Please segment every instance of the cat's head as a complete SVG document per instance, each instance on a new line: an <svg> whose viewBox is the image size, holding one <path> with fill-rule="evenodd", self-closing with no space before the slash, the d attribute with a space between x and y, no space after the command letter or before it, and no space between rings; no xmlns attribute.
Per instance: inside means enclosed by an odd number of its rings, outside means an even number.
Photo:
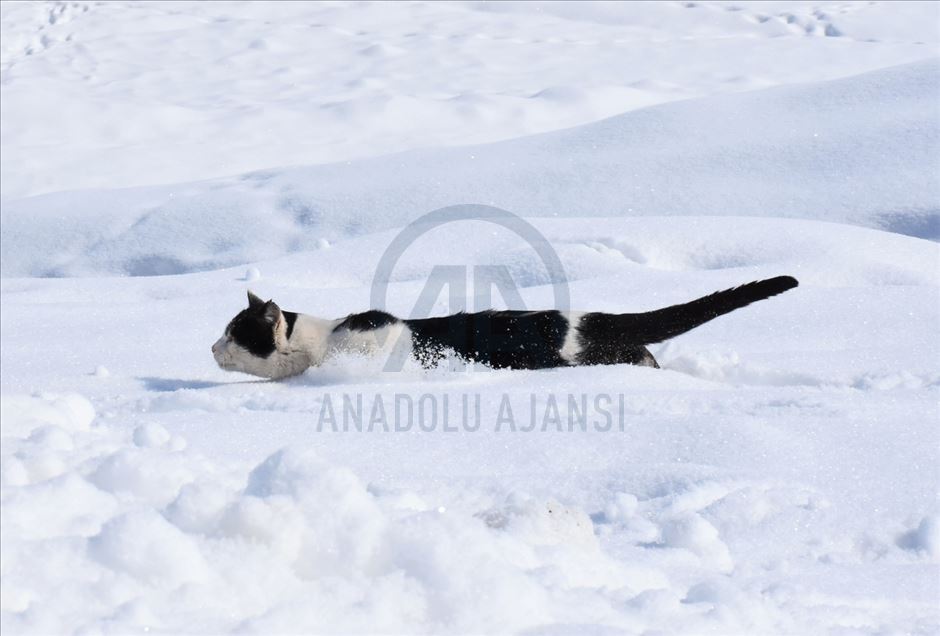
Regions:
<svg viewBox="0 0 940 636"><path fill-rule="evenodd" d="M219 366L225 370L243 372L262 377L271 378L283 377L285 373L283 358L288 355L287 330L284 314L272 299L266 302L248 290L248 307L237 314L226 327L223 336L212 345L212 353Z"/></svg>

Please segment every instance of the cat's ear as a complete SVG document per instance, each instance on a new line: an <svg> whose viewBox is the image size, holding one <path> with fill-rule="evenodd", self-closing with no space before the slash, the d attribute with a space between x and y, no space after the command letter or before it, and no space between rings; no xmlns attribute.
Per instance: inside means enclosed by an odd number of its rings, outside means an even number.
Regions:
<svg viewBox="0 0 940 636"><path fill-rule="evenodd" d="M264 320L272 324L276 324L281 315L281 310L272 299L263 304L264 306Z"/></svg>
<svg viewBox="0 0 940 636"><path fill-rule="evenodd" d="M252 309L258 308L265 305L264 301L259 297L254 294L248 289L247 296L248 296L249 308Z"/></svg>

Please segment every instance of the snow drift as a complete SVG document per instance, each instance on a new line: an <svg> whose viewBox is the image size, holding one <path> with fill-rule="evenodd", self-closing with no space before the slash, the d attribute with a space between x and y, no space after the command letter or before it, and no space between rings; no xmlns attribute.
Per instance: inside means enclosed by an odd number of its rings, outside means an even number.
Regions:
<svg viewBox="0 0 940 636"><path fill-rule="evenodd" d="M227 3L69 0L0 3L0 78L4 93L0 119L3 135L0 175L5 200L69 190L169 184L234 175L271 167L335 163L420 148L486 143L584 124L649 105L779 85L828 80L922 59L938 51L940 7L928 2L836 2L811 0L746 3L724 1L521 3L452 2L366 3Z"/></svg>
<svg viewBox="0 0 940 636"><path fill-rule="evenodd" d="M0 629L5 633L723 633L940 633L940 535L937 405L940 391L940 245L937 239L937 60L852 75L936 53L936 3L711 2L519 4L92 3L78 2L1 3L0 74L3 96L0 366ZM287 309L334 317L367 308L377 262L403 224L434 207L476 200L526 215L555 250L567 273L572 309L622 312L655 309L750 281L789 273L800 288L722 317L653 349L662 370L617 365L529 371L436 368L384 373L382 360L345 356L284 382L264 382L218 369L208 348L245 300L245 284ZM434 265L499 266L518 288L511 299L474 287L467 306L550 308L555 290L532 246L510 232L468 220L439 228L417 239L391 271L387 309L409 315ZM421 405L459 405L466 396L479 400L479 429L450 431ZM557 132L486 145L384 155L396 149L485 141L572 125L665 100L672 103ZM361 397L367 416L381 402L398 430L344 428L346 406ZM576 425L599 395L616 403L613 428ZM503 400L510 402L518 429L496 425ZM391 410L398 400L415 406L401 421ZM430 312L455 311L443 293ZM331 403L341 424L320 426Z"/></svg>
<svg viewBox="0 0 940 636"><path fill-rule="evenodd" d="M856 224L926 238L940 238L940 121L936 114L936 96L940 88L940 63L934 59L839 80L706 98L656 106L567 130L481 146L424 150L335 165L267 170L230 178L171 186L58 193L4 203L0 265L4 276L146 275L182 273L234 265L319 247L325 241L402 225L431 210L458 202L487 203L524 216L562 217L688 215L801 217Z"/></svg>

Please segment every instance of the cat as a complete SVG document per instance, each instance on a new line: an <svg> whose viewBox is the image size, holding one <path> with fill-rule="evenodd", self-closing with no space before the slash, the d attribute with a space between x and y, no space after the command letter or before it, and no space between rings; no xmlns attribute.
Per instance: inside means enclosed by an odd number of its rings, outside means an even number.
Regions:
<svg viewBox="0 0 940 636"><path fill-rule="evenodd" d="M336 352L357 352L371 354L388 349L389 343L395 343L425 366L432 366L450 351L464 359L496 368L535 369L581 365L630 364L660 368L646 346L673 338L719 316L799 286L797 280L787 275L749 283L705 296L694 301L644 313L613 314L592 312L528 311L487 311L419 319L400 319L383 311L372 310L333 320L282 310L271 300L265 301L248 291L248 307L232 318L223 335L211 348L217 364L224 370L238 371L265 378L278 379L296 375L321 364Z"/></svg>

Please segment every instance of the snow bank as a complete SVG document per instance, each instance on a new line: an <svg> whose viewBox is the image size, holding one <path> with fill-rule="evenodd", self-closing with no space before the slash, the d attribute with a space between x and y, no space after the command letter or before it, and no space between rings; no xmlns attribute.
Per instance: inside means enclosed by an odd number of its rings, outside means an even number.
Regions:
<svg viewBox="0 0 940 636"><path fill-rule="evenodd" d="M926 238L939 237L937 202L940 198L940 124L936 116L936 96L940 90L940 64L932 60L845 79L667 104L567 130L483 146L419 151L344 164L257 172L235 178L157 188L63 193L6 202L2 209L3 234L0 240L2 276L148 275L184 273L257 261L296 251L322 249L324 242L398 226L434 209L464 201L496 205L520 215L566 217L688 215L787 216L853 223Z"/></svg>
<svg viewBox="0 0 940 636"><path fill-rule="evenodd" d="M11 633L259 632L526 633L940 633L937 494L940 289L937 236L937 64L934 60L828 81L936 54L936 3L636 3L520 4L82 3L1 3L0 45L3 103L0 365L0 630ZM284 382L266 382L217 369L208 348L244 301L245 284L288 309L335 317L367 308L377 260L403 224L434 207L465 201L489 202L528 216L566 267L573 309L642 312L755 279L791 273L801 287L704 325L654 350L663 368L583 367L536 372L407 367L391 377L380 362L349 355ZM391 272L388 309L409 315L433 265L502 266L519 289L509 300L476 288L466 302L548 308L554 299L545 270L526 241L480 222L443 226L417 241ZM476 432L421 430L422 416L406 418L404 432L339 430L317 426L326 403L338 408L349 395L365 404L477 399L482 417ZM611 396L619 423L607 432L577 428L578 399ZM396 150L494 140L563 126L577 128L487 145L378 156ZM519 425L541 421L545 430L494 430L495 415L506 398ZM443 296L430 311L454 311Z"/></svg>
<svg viewBox="0 0 940 636"><path fill-rule="evenodd" d="M697 217L647 218L533 219L569 270L574 307L625 311L655 308L755 278L790 272L802 281L799 289L716 320L655 351L663 370L613 366L525 372L407 368L392 379L379 361L348 356L284 383L258 382L214 368L207 346L244 301L245 267L173 277L4 279L0 469L3 531L0 541L1 628L6 632L115 631L388 632L624 631L805 633L843 628L936 632L936 487L925 467L935 458L938 341L928 326L937 323L937 243L876 230L807 220ZM287 308L331 315L359 309L368 301L371 272L394 230L346 239L253 266L265 275L251 283ZM479 222L443 227L415 243L392 272L389 306L407 314L433 264L507 264L529 307L550 305L553 294L529 245L505 231L478 245L461 239ZM453 405L465 394L479 395L483 429L475 433L422 432L412 419L409 432L334 433L316 426L326 400L361 395L364 402L450 397ZM561 420L572 416L568 393L622 395L622 432L494 432L493 419L505 394L523 424L556 399ZM48 394L28 395L36 386L84 394ZM42 345L20 335L39 331Z"/></svg>
<svg viewBox="0 0 940 636"><path fill-rule="evenodd" d="M95 478L114 459L113 447L128 445L120 432L97 425L65 433L85 453L68 455L61 476L34 475L29 490L13 491L9 471L4 471L3 627L20 633L52 630L69 616L82 616L70 626L77 631L99 623L117 631L354 631L379 627L394 631L503 631L598 617L590 613L606 605L607 619L616 621L618 600L668 584L662 572L617 564L599 548L590 518L579 510L517 494L487 510L431 508L417 496L367 487L355 474L308 452L279 450L248 473L228 473L213 461L162 444L134 459L138 473L164 473L167 464L185 464L192 472L183 480L168 479L168 496L155 498L150 491L127 487L127 480ZM15 456L25 463L59 449L56 444L36 440L36 429L81 420L89 404L71 397L72 407L57 398L4 398L4 466ZM44 594L53 584L60 591L53 599ZM38 552L47 555L39 564L31 559Z"/></svg>
<svg viewBox="0 0 940 636"><path fill-rule="evenodd" d="M821 509L816 496L769 484L707 481L664 496L638 498L627 492L612 493L604 513L589 515L579 508L517 492L462 494L448 501L430 502L416 494L365 483L356 474L310 451L279 449L249 471L176 447L154 427L130 432L86 420L90 405L80 397L4 397L2 627L20 633L73 630L204 632L340 632L368 630L460 633L574 628L591 625L634 632L655 629L703 631L792 631L796 627L851 621L852 613L814 595L809 617L792 616L794 602L805 603L798 593L751 589L717 527L744 516L756 524L801 509ZM134 458L138 473L165 473L166 465L184 465L189 472L184 479L169 479L165 494L126 486L126 480L102 480L94 477L133 443L144 437L149 451ZM12 460L29 464L50 453L61 453L62 442L36 433L54 427L79 451L60 455L64 463L59 475L32 475L26 487L9 469ZM912 534L911 545L879 544L883 558L903 563L906 550L923 550L936 557L936 521L925 519ZM616 537L631 544L637 563L612 558L597 537ZM870 620L885 620L892 613L868 609ZM909 621L927 618L908 605Z"/></svg>
<svg viewBox="0 0 940 636"><path fill-rule="evenodd" d="M67 2L5 2L0 5L0 67L4 96L0 118L3 134L0 168L4 200L57 191L176 183L238 174L277 166L331 163L412 149L494 141L582 124L651 104L797 82L826 80L921 59L936 52L938 9L934 3L846 3L842 2L728 3L711 1L648 3L558 3L491 6L487 3L297 3L143 2L74 0Z"/></svg>

